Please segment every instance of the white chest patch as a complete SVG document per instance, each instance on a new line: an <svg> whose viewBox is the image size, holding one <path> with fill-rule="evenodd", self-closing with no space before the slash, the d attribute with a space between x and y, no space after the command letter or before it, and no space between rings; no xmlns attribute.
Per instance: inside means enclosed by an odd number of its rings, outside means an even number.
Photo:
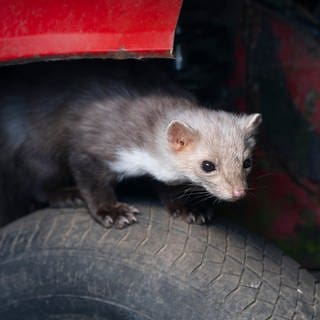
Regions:
<svg viewBox="0 0 320 320"><path fill-rule="evenodd" d="M141 176L142 175L148 174L152 176L158 180L165 182L180 180L185 180L185 177L178 173L172 164L168 161L161 160L151 155L147 152L141 149L133 149L131 150L120 150L117 155L117 160L111 163L111 169L119 174L120 179L127 177Z"/></svg>

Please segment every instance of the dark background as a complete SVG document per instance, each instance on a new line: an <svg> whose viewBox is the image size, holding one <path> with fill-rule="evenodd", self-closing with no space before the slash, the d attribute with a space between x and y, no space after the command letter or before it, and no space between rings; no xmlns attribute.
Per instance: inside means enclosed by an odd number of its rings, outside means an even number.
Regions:
<svg viewBox="0 0 320 320"><path fill-rule="evenodd" d="M184 0L176 34L175 45L176 61L169 63L169 68L173 73L173 77L189 90L193 91L203 104L232 111L245 112L261 112L264 120L259 139L259 146L256 153L254 171L251 175L251 185L254 189L245 200L235 204L221 204L217 210L234 221L275 242L306 267L318 269L320 265L320 133L320 120L320 52L320 1L292 1L288 0L252 1L200 1Z"/></svg>

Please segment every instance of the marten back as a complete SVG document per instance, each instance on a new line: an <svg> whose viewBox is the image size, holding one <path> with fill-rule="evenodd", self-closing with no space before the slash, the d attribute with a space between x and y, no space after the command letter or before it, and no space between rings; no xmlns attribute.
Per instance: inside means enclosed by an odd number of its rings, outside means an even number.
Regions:
<svg viewBox="0 0 320 320"><path fill-rule="evenodd" d="M0 148L1 200L2 212L11 212L10 217L15 218L47 203L47 191L62 186L73 184L73 179L70 173L68 158L70 150L77 149L79 153L83 151L98 155L107 150L110 155L104 154L106 158L112 158L112 148L116 147L115 141L120 141L124 144L146 144L144 132L153 128L167 106L192 104L193 97L181 90L169 81L164 74L148 62L125 61L87 62L67 62L9 67L4 68L0 82ZM130 121L134 117L138 127ZM147 117L145 109L149 110Z"/></svg>

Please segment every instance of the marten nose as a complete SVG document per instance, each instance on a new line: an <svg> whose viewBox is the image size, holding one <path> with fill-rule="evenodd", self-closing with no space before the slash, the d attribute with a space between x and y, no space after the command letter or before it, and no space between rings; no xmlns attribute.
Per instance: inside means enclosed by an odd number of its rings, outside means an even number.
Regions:
<svg viewBox="0 0 320 320"><path fill-rule="evenodd" d="M242 188L238 188L233 190L233 194L234 198L239 199L245 196L246 193L244 189Z"/></svg>

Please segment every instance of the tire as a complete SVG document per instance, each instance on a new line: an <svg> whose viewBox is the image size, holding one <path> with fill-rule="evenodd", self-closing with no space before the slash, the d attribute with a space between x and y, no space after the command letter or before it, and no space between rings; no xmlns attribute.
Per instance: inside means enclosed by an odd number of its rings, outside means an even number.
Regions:
<svg viewBox="0 0 320 320"><path fill-rule="evenodd" d="M36 212L5 227L0 232L0 320L18 319L33 320L53 319L74 320L94 319L99 320L152 320L265 319L320 319L319 304L319 288L313 276L303 269L295 262L270 244L235 227L223 223L207 226L188 225L181 221L172 219L159 205L139 204L141 211L138 223L122 230L105 229L92 220L85 209L48 209Z"/></svg>

